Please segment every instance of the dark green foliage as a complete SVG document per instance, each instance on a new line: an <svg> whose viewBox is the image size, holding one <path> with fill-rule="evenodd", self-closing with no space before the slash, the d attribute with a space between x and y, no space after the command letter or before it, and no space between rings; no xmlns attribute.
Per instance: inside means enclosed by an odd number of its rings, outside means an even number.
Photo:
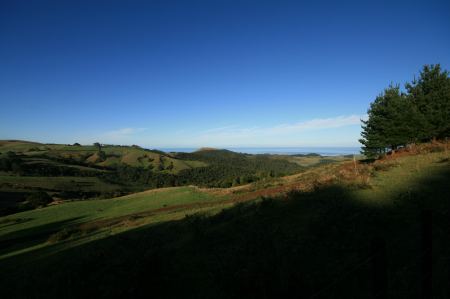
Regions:
<svg viewBox="0 0 450 299"><path fill-rule="evenodd" d="M229 187L252 182L269 177L274 177L301 171L303 167L282 159L274 159L269 155L249 155L236 153L229 151L206 151L194 153L180 153L171 155L171 159L179 159L199 161L204 162L208 166L186 169L175 173L175 161L169 160L167 154L158 158L159 162L156 166L138 167L122 163L105 166L98 165L86 159L95 154L98 162L103 161L116 154L112 153L105 154L105 150L85 151L78 155L63 155L56 151L37 153L29 155L18 152L7 152L0 155L0 170L12 175L40 177L60 177L64 176L83 177L97 177L109 188L93 189L89 186L69 184L60 184L56 187L48 188L31 187L18 185L1 186L2 188L23 189L28 193L39 191L50 192L60 198L70 200L97 198L105 198L153 188L193 185L213 187ZM20 202L14 200L7 209L3 209L3 214L17 211ZM144 155L141 159L155 159ZM26 199L22 198L22 202Z"/></svg>
<svg viewBox="0 0 450 299"><path fill-rule="evenodd" d="M0 171L11 171L16 174L20 174L22 171L22 161L21 156L20 156L13 152L10 151L2 155L0 155Z"/></svg>
<svg viewBox="0 0 450 299"><path fill-rule="evenodd" d="M93 171L71 167L69 165L84 165L84 164L71 158L51 157L44 154L42 155L36 155L32 157L17 154L12 152L9 152L0 156L0 171L10 172L24 176L93 176ZM62 164L50 163L52 162L58 162ZM36 159L41 159L41 161L36 161Z"/></svg>
<svg viewBox="0 0 450 299"><path fill-rule="evenodd" d="M385 153L388 149L393 150L405 145L429 140L433 138L443 138L450 135L450 80L448 71L441 72L440 65L426 65L420 74L420 78L410 83L406 84L407 94L402 93L399 86L390 86L371 103L366 121L362 120L362 137L359 141L363 146L363 154L370 158L375 158Z"/></svg>
<svg viewBox="0 0 450 299"><path fill-rule="evenodd" d="M101 147L102 147L100 143L99 142L95 142L93 145L97 148L98 151L101 151Z"/></svg>
<svg viewBox="0 0 450 299"><path fill-rule="evenodd" d="M136 184L147 188L151 187L155 188L162 187L189 185L194 185L212 187L220 187L224 188L239 184L244 184L256 181L264 178L275 177L300 171L304 168L296 164L285 160L273 159L269 156L240 154L225 150L218 150L190 153L177 153L176 158L178 159L202 161L207 163L208 166L182 170L177 174L173 174L162 172L157 172L147 169L125 165L121 165L113 168L108 168L108 172L101 174L101 178L109 182L123 185ZM173 168L172 162L165 168L161 160L157 170L169 170Z"/></svg>
<svg viewBox="0 0 450 299"><path fill-rule="evenodd" d="M440 64L435 65L425 65L420 73L419 79L415 80L411 83L406 84L406 88L408 92L410 100L424 117L426 121L424 129L424 138L430 139L433 138L442 138L450 136L450 83L449 72L445 70L441 70Z"/></svg>
<svg viewBox="0 0 450 299"><path fill-rule="evenodd" d="M0 216L16 213L32 208L32 207L22 204L22 203L26 198L29 194L29 192L20 191L16 192L12 191L0 191Z"/></svg>
<svg viewBox="0 0 450 299"><path fill-rule="evenodd" d="M53 201L52 197L50 197L47 193L42 191L37 191L39 192L34 192L29 195L26 200L27 200L28 204L35 208L43 206L45 206Z"/></svg>
<svg viewBox="0 0 450 299"><path fill-rule="evenodd" d="M101 162L105 161L107 157L105 152L104 151L100 151L98 152L99 162Z"/></svg>
<svg viewBox="0 0 450 299"><path fill-rule="evenodd" d="M277 159L273 159L267 155L250 155L238 153L226 150L206 150L192 153L178 153L175 157L187 160L194 160L206 162L209 166L183 170L178 175L180 184L193 184L201 186L216 187L229 187L236 184L238 177L240 184L249 183L263 178L280 176L301 171L303 167L285 160Z"/></svg>
<svg viewBox="0 0 450 299"><path fill-rule="evenodd" d="M134 191L137 188L142 190L150 188L171 187L179 185L176 175L171 174L158 172L154 172L149 169L147 169L140 167L134 167L127 165L120 165L109 169L110 171L100 174L99 177L103 180L110 183L118 184L124 186L124 188L129 187L133 187Z"/></svg>
<svg viewBox="0 0 450 299"><path fill-rule="evenodd" d="M417 113L413 105L410 104L406 96L400 92L399 86L391 86L379 95L371 105L368 111L368 121L363 121L363 127L362 138L360 141L363 145L363 152L366 156L371 157L384 152L387 148L396 149L398 146L407 144L416 141L417 136L416 124L421 122L420 114Z"/></svg>

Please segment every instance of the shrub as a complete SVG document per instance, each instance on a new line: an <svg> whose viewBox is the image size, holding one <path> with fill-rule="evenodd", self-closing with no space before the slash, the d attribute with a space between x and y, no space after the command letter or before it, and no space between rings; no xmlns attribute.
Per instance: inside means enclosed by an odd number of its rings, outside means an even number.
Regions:
<svg viewBox="0 0 450 299"><path fill-rule="evenodd" d="M53 234L48 238L47 242L51 244L57 243L57 242L68 239L71 235L71 232L66 228L64 228L64 229Z"/></svg>
<svg viewBox="0 0 450 299"><path fill-rule="evenodd" d="M26 199L29 204L30 205L35 208L42 206L45 206L53 201L52 197L47 194L47 193L43 191L39 191L37 192L31 193Z"/></svg>
<svg viewBox="0 0 450 299"><path fill-rule="evenodd" d="M98 153L98 157L97 162L102 162L106 160L107 158L106 153L103 151L99 151Z"/></svg>

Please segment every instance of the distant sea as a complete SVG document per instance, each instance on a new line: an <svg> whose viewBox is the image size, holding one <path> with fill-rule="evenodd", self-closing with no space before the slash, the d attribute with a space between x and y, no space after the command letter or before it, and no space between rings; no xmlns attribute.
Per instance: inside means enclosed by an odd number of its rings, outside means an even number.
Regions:
<svg viewBox="0 0 450 299"><path fill-rule="evenodd" d="M237 147L233 148L224 148L231 151L242 153L253 154L275 154L284 155L305 154L309 154L314 153L319 154L323 156L330 156L347 155L360 154L360 147ZM160 150L166 152L185 152L189 153L198 150L198 148L157 148Z"/></svg>

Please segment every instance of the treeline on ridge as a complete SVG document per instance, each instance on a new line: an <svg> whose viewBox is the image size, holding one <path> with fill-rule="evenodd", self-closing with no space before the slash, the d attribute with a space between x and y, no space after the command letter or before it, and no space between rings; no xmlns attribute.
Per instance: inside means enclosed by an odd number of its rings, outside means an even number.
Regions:
<svg viewBox="0 0 450 299"><path fill-rule="evenodd" d="M286 160L277 159L273 159L265 155L248 155L225 150L207 150L191 153L178 153L175 157L186 160L202 161L207 163L208 167L199 167L180 171L178 178L181 184L192 184L200 186L215 187L229 187L252 182L264 178L281 176L302 170L302 167Z"/></svg>

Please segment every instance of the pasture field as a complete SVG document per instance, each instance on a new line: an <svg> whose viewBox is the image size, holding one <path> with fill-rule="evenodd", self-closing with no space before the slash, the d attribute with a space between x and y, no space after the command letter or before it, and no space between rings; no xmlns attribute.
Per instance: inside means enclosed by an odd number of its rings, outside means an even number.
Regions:
<svg viewBox="0 0 450 299"><path fill-rule="evenodd" d="M207 164L200 161L183 161L172 157L168 154L158 151L148 150L138 147L107 145L102 146L101 149L107 156L103 159L99 156L97 147L90 145L73 145L51 144L44 144L32 142L20 141L0 141L0 154L5 153L9 151L19 153L28 157L29 163L46 163L55 164L54 159L68 159L82 163L106 167L116 166L124 164L134 167L139 167L148 168L167 173L177 173L182 170L197 167L207 166Z"/></svg>
<svg viewBox="0 0 450 299"><path fill-rule="evenodd" d="M0 258L16 254L21 252L51 245L48 240L59 232L74 232L78 243L81 238L88 240L106 236L98 233L102 230L107 229L107 235L117 231L122 231L124 227L128 229L153 222L173 220L185 216L193 211L204 210L204 206L211 208L216 202L218 206L226 206L226 203L221 203L226 197L212 195L206 192L202 192L194 187L174 187L147 191L111 199L78 201L55 204L44 208L22 212L0 218L0 244L10 244L10 248L2 246ZM33 246L25 248L13 240L26 240L26 242L32 242ZM70 240L71 235L64 238ZM43 239L43 233L47 238ZM21 249L16 252L17 247Z"/></svg>
<svg viewBox="0 0 450 299"><path fill-rule="evenodd" d="M111 198L140 191L165 187L196 185L206 187L227 187L241 185L270 177L277 177L302 171L302 167L285 159L241 154L223 150L200 151L195 153L166 153L156 150L146 149L136 146L100 145L84 145L44 144L33 142L10 140L0 142L0 216L18 212L35 207L31 200L39 192L45 192L55 200L80 200L102 198Z"/></svg>
<svg viewBox="0 0 450 299"><path fill-rule="evenodd" d="M348 192L358 200L372 205L387 204L394 204L393 196L401 192L412 194L424 188L415 182L427 178L446 179L444 170L449 168L448 158L445 153L435 153L431 154L400 157L396 159L380 161L372 166L369 174L366 165L359 163L358 168L359 173L355 175L351 167L344 163L318 166L302 173L284 177L227 189L217 189L199 188L192 186L155 189L110 199L58 202L47 207L18 213L0 218L0 240L4 241L14 236L20 236L34 227L44 227L53 223L66 223L55 228L61 230L73 225L98 220L114 219L126 216L144 218L151 218L156 215L169 214L180 211L187 212L193 209L201 208L205 211L230 206L235 202L256 200L262 196L278 196L292 191L311 192L316 186L338 184L349 189ZM104 184L96 178L64 177L47 178L35 177L22 177L0 176L0 184L22 184L50 189L57 188L61 184L70 184L74 187L78 184L89 185L92 190L103 188L114 192L114 187ZM367 182L368 185L354 188L354 181L358 183ZM164 220L173 220L170 216ZM146 223L141 221L140 225Z"/></svg>

